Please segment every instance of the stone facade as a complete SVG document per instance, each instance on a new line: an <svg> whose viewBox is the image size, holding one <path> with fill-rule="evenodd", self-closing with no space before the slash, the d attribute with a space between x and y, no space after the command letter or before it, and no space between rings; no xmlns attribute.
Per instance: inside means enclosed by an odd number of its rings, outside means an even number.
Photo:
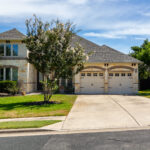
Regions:
<svg viewBox="0 0 150 150"><path fill-rule="evenodd" d="M18 56L4 56L0 57L0 67L17 67L18 69L18 81L20 89L20 91L24 91L28 93L29 92L33 92L37 90L37 72L33 65L29 64L27 60L28 52L26 47L25 44L24 44L19 41L10 41L10 44L18 44ZM0 44L5 44L5 41L0 41Z"/></svg>

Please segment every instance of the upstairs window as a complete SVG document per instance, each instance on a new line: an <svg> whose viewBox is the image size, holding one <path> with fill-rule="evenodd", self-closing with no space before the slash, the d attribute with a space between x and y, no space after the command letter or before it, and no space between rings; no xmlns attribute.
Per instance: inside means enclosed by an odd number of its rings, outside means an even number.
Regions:
<svg viewBox="0 0 150 150"><path fill-rule="evenodd" d="M18 56L18 45L17 44L13 44L13 56Z"/></svg>
<svg viewBox="0 0 150 150"><path fill-rule="evenodd" d="M0 44L0 56L4 56L4 44Z"/></svg>
<svg viewBox="0 0 150 150"><path fill-rule="evenodd" d="M0 44L0 56L18 56L18 44Z"/></svg>

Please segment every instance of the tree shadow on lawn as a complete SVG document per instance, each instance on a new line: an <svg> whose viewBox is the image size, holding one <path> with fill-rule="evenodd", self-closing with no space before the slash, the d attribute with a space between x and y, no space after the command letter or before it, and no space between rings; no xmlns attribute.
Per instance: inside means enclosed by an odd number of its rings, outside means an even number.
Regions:
<svg viewBox="0 0 150 150"><path fill-rule="evenodd" d="M18 108L20 109L21 107L22 109L27 108L31 109L38 108L43 107L41 108L45 107L49 107L53 105L60 104L62 104L62 102L54 101L47 102L41 101L37 101L39 102L20 102L16 103L4 104L0 104L0 110L10 110Z"/></svg>

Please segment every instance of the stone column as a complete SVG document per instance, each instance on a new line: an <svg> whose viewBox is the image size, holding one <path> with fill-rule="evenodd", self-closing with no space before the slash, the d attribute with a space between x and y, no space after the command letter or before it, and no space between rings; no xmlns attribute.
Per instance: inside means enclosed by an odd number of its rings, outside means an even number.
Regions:
<svg viewBox="0 0 150 150"><path fill-rule="evenodd" d="M75 88L75 93L78 94L80 93L80 73L79 73L75 75L75 86L74 84Z"/></svg>
<svg viewBox="0 0 150 150"><path fill-rule="evenodd" d="M135 69L134 67L133 76L133 91L134 93L138 93L139 87L139 78L138 71L138 67L136 67Z"/></svg>
<svg viewBox="0 0 150 150"><path fill-rule="evenodd" d="M104 92L107 93L108 93L108 72L107 67L104 73Z"/></svg>

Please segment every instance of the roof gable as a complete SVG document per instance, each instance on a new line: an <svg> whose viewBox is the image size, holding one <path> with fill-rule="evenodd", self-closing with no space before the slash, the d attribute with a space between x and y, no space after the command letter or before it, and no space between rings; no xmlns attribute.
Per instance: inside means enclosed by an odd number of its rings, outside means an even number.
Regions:
<svg viewBox="0 0 150 150"><path fill-rule="evenodd" d="M0 40L21 40L26 37L25 36L25 35L20 32L16 29L15 28L8 31L1 33L0 34Z"/></svg>

